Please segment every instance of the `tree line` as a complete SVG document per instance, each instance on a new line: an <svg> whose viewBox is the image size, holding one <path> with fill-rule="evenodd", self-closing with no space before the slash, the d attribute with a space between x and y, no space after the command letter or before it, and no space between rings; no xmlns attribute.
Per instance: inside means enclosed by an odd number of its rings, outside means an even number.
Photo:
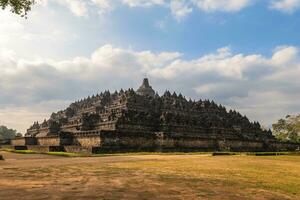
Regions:
<svg viewBox="0 0 300 200"><path fill-rule="evenodd" d="M277 123L275 123L272 125L273 131L273 133L277 139L281 141L285 141L300 142L300 114L298 115L293 115L295 116L289 115L288 115L283 119L279 119Z"/></svg>
<svg viewBox="0 0 300 200"><path fill-rule="evenodd" d="M30 11L32 6L35 2L35 0L0 0L0 6L3 10L9 8L11 12L26 18L28 11Z"/></svg>
<svg viewBox="0 0 300 200"><path fill-rule="evenodd" d="M2 140L13 139L13 138L22 136L22 134L17 132L17 130L7 128L6 126L0 126L0 140Z"/></svg>

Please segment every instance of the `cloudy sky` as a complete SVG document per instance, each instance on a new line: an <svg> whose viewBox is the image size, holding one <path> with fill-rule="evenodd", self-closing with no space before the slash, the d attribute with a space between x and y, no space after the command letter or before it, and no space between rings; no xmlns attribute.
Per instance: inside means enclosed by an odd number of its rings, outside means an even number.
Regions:
<svg viewBox="0 0 300 200"><path fill-rule="evenodd" d="M42 120L53 112L64 108L73 101L108 89L112 90L132 87L137 89L143 77L147 76L155 89L161 94L166 89L183 93L187 97L195 99L210 99L246 114L252 120L258 120L266 127L287 114L300 113L300 56L299 52L300 42L300 0L41 0L30 12L27 20L0 9L0 123L24 133L33 121Z"/></svg>

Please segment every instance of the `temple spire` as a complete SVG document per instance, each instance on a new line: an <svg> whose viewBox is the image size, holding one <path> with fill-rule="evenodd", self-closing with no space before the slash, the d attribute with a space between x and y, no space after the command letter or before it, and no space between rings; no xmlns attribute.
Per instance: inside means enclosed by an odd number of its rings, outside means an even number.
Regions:
<svg viewBox="0 0 300 200"><path fill-rule="evenodd" d="M148 78L144 78L143 81L142 85L147 88L151 87L150 86L149 83Z"/></svg>
<svg viewBox="0 0 300 200"><path fill-rule="evenodd" d="M149 96L154 97L155 93L155 92L152 88L149 83L148 78L144 78L142 84L137 91L137 94L144 96Z"/></svg>

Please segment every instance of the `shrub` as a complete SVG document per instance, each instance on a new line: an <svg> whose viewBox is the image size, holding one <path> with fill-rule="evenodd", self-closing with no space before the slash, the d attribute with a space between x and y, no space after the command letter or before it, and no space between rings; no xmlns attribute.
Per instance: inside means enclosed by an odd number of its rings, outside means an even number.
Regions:
<svg viewBox="0 0 300 200"><path fill-rule="evenodd" d="M59 156L72 157L79 157L83 155L75 153L63 152L48 152L44 154L51 155Z"/></svg>
<svg viewBox="0 0 300 200"><path fill-rule="evenodd" d="M237 153L233 152L214 152L213 151L212 156L226 156L233 155L237 155Z"/></svg>
<svg viewBox="0 0 300 200"><path fill-rule="evenodd" d="M250 153L247 153L247 155L262 156L275 156L290 155L300 155L298 152L254 152Z"/></svg>

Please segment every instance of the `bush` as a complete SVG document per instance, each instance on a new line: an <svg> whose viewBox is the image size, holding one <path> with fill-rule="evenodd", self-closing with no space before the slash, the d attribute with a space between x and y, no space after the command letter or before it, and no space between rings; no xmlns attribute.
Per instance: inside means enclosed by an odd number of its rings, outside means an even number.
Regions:
<svg viewBox="0 0 300 200"><path fill-rule="evenodd" d="M25 154L33 154L37 153L37 152L30 150L14 150L10 152Z"/></svg>
<svg viewBox="0 0 300 200"><path fill-rule="evenodd" d="M72 157L79 157L83 155L76 153L62 152L47 152L44 154L51 155L59 156Z"/></svg>
<svg viewBox="0 0 300 200"><path fill-rule="evenodd" d="M4 160L4 158L1 154L0 156L0 160Z"/></svg>
<svg viewBox="0 0 300 200"><path fill-rule="evenodd" d="M233 152L214 152L213 151L212 156L226 156L233 155L237 155L237 153Z"/></svg>
<svg viewBox="0 0 300 200"><path fill-rule="evenodd" d="M247 153L247 155L262 156L275 156L290 155L300 155L298 152L254 152L250 153Z"/></svg>

